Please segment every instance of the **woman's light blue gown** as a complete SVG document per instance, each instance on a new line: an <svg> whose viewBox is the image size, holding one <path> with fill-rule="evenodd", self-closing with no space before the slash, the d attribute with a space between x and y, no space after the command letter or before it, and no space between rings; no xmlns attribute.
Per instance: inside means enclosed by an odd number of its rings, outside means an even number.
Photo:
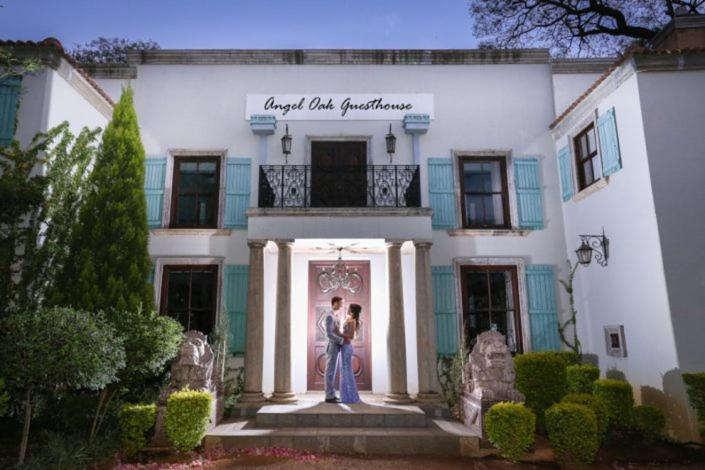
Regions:
<svg viewBox="0 0 705 470"><path fill-rule="evenodd" d="M342 345L341 354L342 361L340 379L340 390L341 402L349 404L360 402L357 386L352 367L353 345L348 343ZM343 328L343 335L351 335L354 327L351 322L346 322Z"/></svg>

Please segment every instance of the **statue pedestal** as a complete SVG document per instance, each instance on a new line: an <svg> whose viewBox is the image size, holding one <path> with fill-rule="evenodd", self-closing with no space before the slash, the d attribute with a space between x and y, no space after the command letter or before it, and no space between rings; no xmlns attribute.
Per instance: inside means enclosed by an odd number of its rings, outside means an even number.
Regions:
<svg viewBox="0 0 705 470"><path fill-rule="evenodd" d="M477 433L480 438L486 439L486 434L484 428L484 421L485 415L493 405L502 401L503 400L492 400L479 398L471 394L465 393L461 398L462 413L464 424Z"/></svg>

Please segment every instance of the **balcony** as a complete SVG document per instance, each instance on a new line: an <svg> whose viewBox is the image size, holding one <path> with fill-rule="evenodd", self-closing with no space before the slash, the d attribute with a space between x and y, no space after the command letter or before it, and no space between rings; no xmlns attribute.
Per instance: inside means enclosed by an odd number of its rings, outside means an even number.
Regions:
<svg viewBox="0 0 705 470"><path fill-rule="evenodd" d="M308 165L262 165L259 171L259 191L258 208L267 208L417 208L421 206L419 171L419 165L312 166Z"/></svg>

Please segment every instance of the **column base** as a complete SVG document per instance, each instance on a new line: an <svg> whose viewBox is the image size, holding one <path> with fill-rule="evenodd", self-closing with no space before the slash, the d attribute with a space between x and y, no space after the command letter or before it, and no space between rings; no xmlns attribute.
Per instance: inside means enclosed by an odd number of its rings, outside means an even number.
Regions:
<svg viewBox="0 0 705 470"><path fill-rule="evenodd" d="M289 404L296 403L298 400L297 396L292 392L274 392L268 400L275 403L285 404Z"/></svg>
<svg viewBox="0 0 705 470"><path fill-rule="evenodd" d="M261 392L243 392L238 401L238 402L243 403L263 403L267 401L263 393Z"/></svg>
<svg viewBox="0 0 705 470"><path fill-rule="evenodd" d="M397 404L402 404L413 403L414 399L411 398L408 393L387 393L384 398L384 403Z"/></svg>
<svg viewBox="0 0 705 470"><path fill-rule="evenodd" d="M420 403L427 404L441 404L446 402L441 395L437 393L432 392L430 393L418 393L415 397L416 401Z"/></svg>

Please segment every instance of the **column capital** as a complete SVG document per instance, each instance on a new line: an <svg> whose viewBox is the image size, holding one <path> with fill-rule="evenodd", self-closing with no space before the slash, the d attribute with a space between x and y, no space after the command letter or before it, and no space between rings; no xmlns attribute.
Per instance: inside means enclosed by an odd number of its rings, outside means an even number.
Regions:
<svg viewBox="0 0 705 470"><path fill-rule="evenodd" d="M275 239L274 242L278 247L285 246L289 247L293 246L293 245L295 241L294 239Z"/></svg>
<svg viewBox="0 0 705 470"><path fill-rule="evenodd" d="M407 240L397 239L385 239L385 245L387 248L400 247Z"/></svg>
<svg viewBox="0 0 705 470"><path fill-rule="evenodd" d="M433 244L431 241L423 240L413 240L413 243L416 249L430 249Z"/></svg>
<svg viewBox="0 0 705 470"><path fill-rule="evenodd" d="M246 241L249 248L261 248L263 249L266 245L268 241L269 240L251 239Z"/></svg>

